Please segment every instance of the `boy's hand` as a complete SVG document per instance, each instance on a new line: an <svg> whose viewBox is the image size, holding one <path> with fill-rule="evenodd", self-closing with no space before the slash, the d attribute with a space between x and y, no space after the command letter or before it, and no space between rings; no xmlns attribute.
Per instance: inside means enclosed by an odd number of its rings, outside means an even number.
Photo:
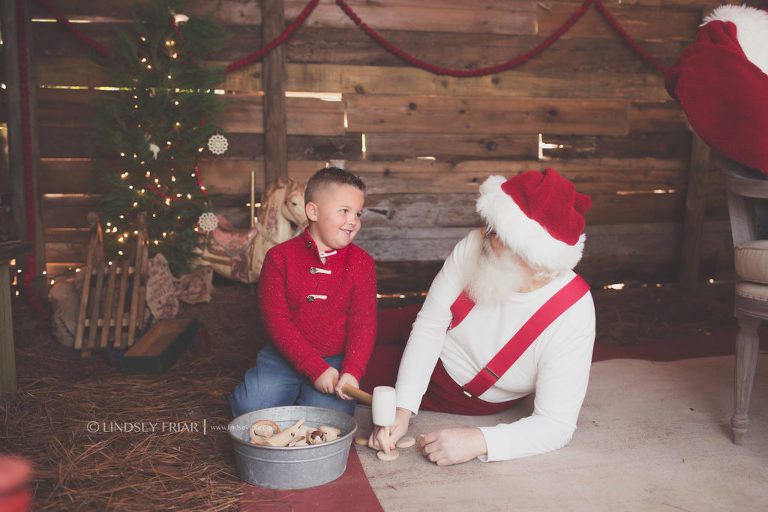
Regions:
<svg viewBox="0 0 768 512"><path fill-rule="evenodd" d="M323 393L332 394L334 393L334 384L339 378L338 370L332 367L329 367L314 381L313 386L319 391Z"/></svg>
<svg viewBox="0 0 768 512"><path fill-rule="evenodd" d="M342 387L346 385L355 388L359 388L359 384L357 379L350 374L344 372L339 379L337 384L335 388L335 392L340 399L348 400L352 400L353 397L343 392Z"/></svg>

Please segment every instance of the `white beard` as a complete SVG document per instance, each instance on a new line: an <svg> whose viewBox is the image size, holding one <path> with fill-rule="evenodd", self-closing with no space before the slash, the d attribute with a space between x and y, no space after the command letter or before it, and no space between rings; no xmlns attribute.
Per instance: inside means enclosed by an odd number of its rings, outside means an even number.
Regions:
<svg viewBox="0 0 768 512"><path fill-rule="evenodd" d="M475 268L470 271L468 283L468 292L475 304L498 304L504 302L509 297L510 293L527 291L531 289L534 283L534 274L531 269L523 264L510 252L505 251L499 257L495 254L488 241L484 238L482 249L479 254Z"/></svg>

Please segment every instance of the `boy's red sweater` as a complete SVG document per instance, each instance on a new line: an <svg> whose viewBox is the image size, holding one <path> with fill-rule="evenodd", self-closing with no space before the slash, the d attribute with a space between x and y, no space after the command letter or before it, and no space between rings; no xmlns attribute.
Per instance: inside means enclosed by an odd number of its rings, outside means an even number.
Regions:
<svg viewBox="0 0 768 512"><path fill-rule="evenodd" d="M360 380L363 375L374 345L377 315L375 266L372 257L353 243L326 258L325 265L321 261L316 244L306 228L303 234L278 245L267 251L259 280L258 297L264 324L271 341L298 372L308 376L313 382L330 366L321 358L344 353L340 373L348 373Z"/></svg>

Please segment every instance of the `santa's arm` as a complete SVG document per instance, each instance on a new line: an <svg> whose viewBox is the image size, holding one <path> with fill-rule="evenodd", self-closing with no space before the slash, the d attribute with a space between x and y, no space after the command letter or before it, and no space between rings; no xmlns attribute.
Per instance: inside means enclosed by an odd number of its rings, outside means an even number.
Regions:
<svg viewBox="0 0 768 512"><path fill-rule="evenodd" d="M514 459L557 450L569 443L575 431L578 417L587 389L595 333L594 310L591 295L587 294L563 316L562 321L549 327L563 331L560 336L554 335L551 344L542 348L544 352L539 361L533 414L512 423L480 428L485 438L488 454L480 459L490 461ZM572 332L574 317L581 327Z"/></svg>
<svg viewBox="0 0 768 512"><path fill-rule="evenodd" d="M482 234L475 229L456 245L430 287L426 300L415 321L407 344L401 359L396 386L397 406L416 413L418 409L444 344L446 331L450 324L452 317L450 307L461 292L466 282L466 265L476 257L482 240Z"/></svg>

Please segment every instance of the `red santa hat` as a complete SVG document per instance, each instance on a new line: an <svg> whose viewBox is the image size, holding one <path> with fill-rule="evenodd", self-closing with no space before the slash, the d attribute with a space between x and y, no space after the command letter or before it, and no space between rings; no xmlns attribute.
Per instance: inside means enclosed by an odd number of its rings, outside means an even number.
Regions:
<svg viewBox="0 0 768 512"><path fill-rule="evenodd" d="M724 5L715 9L704 21L694 42L682 52L677 61L665 74L665 85L670 95L679 101L693 129L712 148L731 159L768 174L768 11L745 6Z"/></svg>
<svg viewBox="0 0 768 512"><path fill-rule="evenodd" d="M508 180L501 176L491 176L481 186L476 208L489 227L494 230L503 243L521 257L530 265L553 271L569 270L575 267L581 258L586 237L583 232L585 223L583 215L591 206L590 196L576 192L574 184L552 169L542 171L526 171Z"/></svg>

